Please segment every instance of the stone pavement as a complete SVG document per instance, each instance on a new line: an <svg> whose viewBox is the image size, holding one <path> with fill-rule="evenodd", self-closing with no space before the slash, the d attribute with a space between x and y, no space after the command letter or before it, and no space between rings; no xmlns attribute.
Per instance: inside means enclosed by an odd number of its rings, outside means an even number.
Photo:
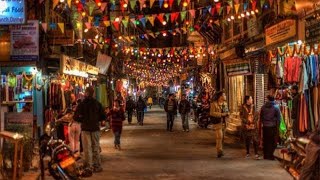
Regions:
<svg viewBox="0 0 320 180"><path fill-rule="evenodd" d="M97 179L120 180L186 180L195 180L199 179L204 180L218 179L225 180L236 180L240 179L253 180L261 179L270 180L292 180L291 176L281 167L279 161L269 161L263 160L245 159L245 152L244 147L237 138L231 135L227 135L225 139L225 157L217 160L216 156L214 134L213 130L197 128L197 125L191 121L191 132L182 132L181 121L179 116L175 121L174 132L166 132L166 116L162 109L156 107L146 112L144 126L139 126L135 123L131 125L125 124L121 140L122 151L119 151L113 148L113 135L110 131L103 134L101 139L103 172L99 173L95 173L92 177L85 179L99 180ZM133 122L137 122L135 116Z"/></svg>

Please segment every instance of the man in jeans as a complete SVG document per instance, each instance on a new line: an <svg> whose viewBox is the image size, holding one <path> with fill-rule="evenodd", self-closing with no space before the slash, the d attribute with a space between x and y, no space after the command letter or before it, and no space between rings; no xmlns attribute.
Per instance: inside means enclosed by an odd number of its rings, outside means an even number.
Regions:
<svg viewBox="0 0 320 180"><path fill-rule="evenodd" d="M172 131L175 116L177 113L177 104L173 94L169 94L169 96L168 100L166 100L164 107L164 108L167 113L167 131L171 131L172 133L173 129Z"/></svg>
<svg viewBox="0 0 320 180"><path fill-rule="evenodd" d="M93 87L88 87L85 91L85 98L77 107L76 111L74 115L74 120L80 122L82 131L81 134L81 138L83 147L84 155L84 163L85 167L89 168L94 172L101 172L102 170L101 166L100 151L100 122L106 119L106 115L102 106L97 100L93 98L94 92Z"/></svg>
<svg viewBox="0 0 320 180"><path fill-rule="evenodd" d="M186 98L186 94L183 94L181 98L181 100L179 104L179 112L181 116L182 121L183 131L185 131L189 132L189 128L188 115L190 111L190 103Z"/></svg>
<svg viewBox="0 0 320 180"><path fill-rule="evenodd" d="M128 100L126 103L126 109L128 116L128 123L131 124L132 122L132 117L135 107L135 102L133 101L131 95L130 97L129 95Z"/></svg>

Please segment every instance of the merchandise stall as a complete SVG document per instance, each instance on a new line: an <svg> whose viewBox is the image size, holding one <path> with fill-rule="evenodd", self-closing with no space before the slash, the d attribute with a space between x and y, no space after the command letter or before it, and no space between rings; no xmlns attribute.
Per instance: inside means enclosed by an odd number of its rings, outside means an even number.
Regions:
<svg viewBox="0 0 320 180"><path fill-rule="evenodd" d="M46 104L45 117L45 124L56 121L54 120L62 115L63 115L66 110L72 108L72 105L75 104L76 100L84 98L84 92L86 87L91 86L95 88L95 92L96 97L100 102L107 103L106 88L106 83L100 83L98 73L99 69L94 66L86 64L71 57L62 54L60 62L60 73L52 74L48 76L49 81L48 86L45 93ZM59 138L64 139L67 135L67 126L61 127L58 133Z"/></svg>
<svg viewBox="0 0 320 180"><path fill-rule="evenodd" d="M1 107L1 131L5 130L9 130L10 124L23 124L29 126L26 129L28 136L34 137L35 133L33 127L38 122L33 122L33 117L37 115L37 108L36 104L39 100L41 103L41 99L37 99L37 95L35 87L36 81L37 76L41 77L41 75L37 70L35 63L2 63L0 69L1 79L0 86L1 90L1 94L0 98L1 102L0 109ZM21 122L15 120L20 119L15 117L21 117Z"/></svg>

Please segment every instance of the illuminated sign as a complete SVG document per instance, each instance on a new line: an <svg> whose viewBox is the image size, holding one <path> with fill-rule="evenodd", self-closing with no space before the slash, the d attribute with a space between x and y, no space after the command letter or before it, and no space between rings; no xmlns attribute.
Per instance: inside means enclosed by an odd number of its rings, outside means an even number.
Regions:
<svg viewBox="0 0 320 180"><path fill-rule="evenodd" d="M25 17L25 1L23 0L0 0L0 25L22 24L24 24L26 20Z"/></svg>
<svg viewBox="0 0 320 180"><path fill-rule="evenodd" d="M61 60L61 65L60 63L62 73L77 76L84 77L88 77L89 74L98 75L99 71L99 68L96 67L85 63L77 60L73 58L68 56L62 55Z"/></svg>

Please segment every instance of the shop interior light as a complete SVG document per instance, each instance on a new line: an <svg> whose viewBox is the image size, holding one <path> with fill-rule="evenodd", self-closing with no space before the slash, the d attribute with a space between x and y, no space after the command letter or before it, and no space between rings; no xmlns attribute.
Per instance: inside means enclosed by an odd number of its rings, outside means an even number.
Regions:
<svg viewBox="0 0 320 180"><path fill-rule="evenodd" d="M233 20L236 18L232 15L230 18Z"/></svg>
<svg viewBox="0 0 320 180"><path fill-rule="evenodd" d="M167 23L168 22L164 21L161 23L165 26Z"/></svg>
<svg viewBox="0 0 320 180"><path fill-rule="evenodd" d="M82 12L82 16L86 16L86 12Z"/></svg>
<svg viewBox="0 0 320 180"><path fill-rule="evenodd" d="M98 39L99 37L98 33L95 37L95 39Z"/></svg>
<svg viewBox="0 0 320 180"><path fill-rule="evenodd" d="M241 17L242 16L238 15L238 19L241 19Z"/></svg>
<svg viewBox="0 0 320 180"><path fill-rule="evenodd" d="M167 34L165 31L163 34L164 37L168 35Z"/></svg>
<svg viewBox="0 0 320 180"><path fill-rule="evenodd" d="M232 20L230 18L226 18L228 19L226 20L230 22Z"/></svg>
<svg viewBox="0 0 320 180"><path fill-rule="evenodd" d="M255 13L259 13L259 10L257 9L256 8Z"/></svg>
<svg viewBox="0 0 320 180"><path fill-rule="evenodd" d="M188 5L187 1L184 1L183 4L184 7L187 7Z"/></svg>
<svg viewBox="0 0 320 180"><path fill-rule="evenodd" d="M101 2L98 2L97 5L99 7L101 7L102 3L101 5Z"/></svg>
<svg viewBox="0 0 320 180"><path fill-rule="evenodd" d="M250 15L250 12L247 11L246 14L249 18Z"/></svg>
<svg viewBox="0 0 320 180"><path fill-rule="evenodd" d="M120 18L118 17L114 19L116 20L114 21L119 22L120 20Z"/></svg>
<svg viewBox="0 0 320 180"><path fill-rule="evenodd" d="M79 0L76 0L75 3L78 4L79 2Z"/></svg>
<svg viewBox="0 0 320 180"><path fill-rule="evenodd" d="M60 3L64 3L65 0L60 0Z"/></svg>
<svg viewBox="0 0 320 180"><path fill-rule="evenodd" d="M164 3L164 8L168 8L169 6L167 2Z"/></svg>
<svg viewBox="0 0 320 180"><path fill-rule="evenodd" d="M251 13L253 15L256 13L252 10Z"/></svg>
<svg viewBox="0 0 320 180"><path fill-rule="evenodd" d="M245 14L243 13L241 13L241 17L244 18L245 16Z"/></svg>
<svg viewBox="0 0 320 180"><path fill-rule="evenodd" d="M214 2L219 2L219 0L214 0Z"/></svg>
<svg viewBox="0 0 320 180"><path fill-rule="evenodd" d="M121 40L122 38L122 36L119 36L118 39Z"/></svg>
<svg viewBox="0 0 320 180"><path fill-rule="evenodd" d="M89 29L86 28L84 31L85 33L88 32Z"/></svg>
<svg viewBox="0 0 320 180"><path fill-rule="evenodd" d="M127 2L126 4L125 2L123 5L124 8L127 8L128 6Z"/></svg>

